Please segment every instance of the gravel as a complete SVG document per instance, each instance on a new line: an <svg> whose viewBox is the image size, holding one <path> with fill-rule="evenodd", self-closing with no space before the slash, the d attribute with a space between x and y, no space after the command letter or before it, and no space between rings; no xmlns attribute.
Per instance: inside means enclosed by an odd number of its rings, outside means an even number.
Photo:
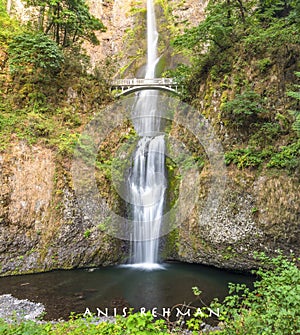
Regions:
<svg viewBox="0 0 300 335"><path fill-rule="evenodd" d="M15 320L18 321L27 320L38 321L42 316L45 311L45 307L41 303L37 303L24 299L21 300L13 297L11 294L0 295L0 318L4 319L7 321L11 321Z"/></svg>

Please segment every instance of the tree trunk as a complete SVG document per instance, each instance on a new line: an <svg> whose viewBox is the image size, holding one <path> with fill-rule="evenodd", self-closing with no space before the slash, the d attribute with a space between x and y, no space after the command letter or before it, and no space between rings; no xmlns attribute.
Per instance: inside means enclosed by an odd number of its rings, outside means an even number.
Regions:
<svg viewBox="0 0 300 335"><path fill-rule="evenodd" d="M38 18L38 30L43 31L44 31L44 20L45 6L40 6L40 8Z"/></svg>
<svg viewBox="0 0 300 335"><path fill-rule="evenodd" d="M56 17L57 21L56 24L55 39L57 44L59 45L60 43L60 25L59 21L60 15L60 6L61 5L57 4L56 13Z"/></svg>

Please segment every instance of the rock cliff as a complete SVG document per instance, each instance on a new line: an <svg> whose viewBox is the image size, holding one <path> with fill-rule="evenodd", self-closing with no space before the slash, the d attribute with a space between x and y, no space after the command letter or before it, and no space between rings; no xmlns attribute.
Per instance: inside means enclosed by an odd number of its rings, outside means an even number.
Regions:
<svg viewBox="0 0 300 335"><path fill-rule="evenodd" d="M105 212L100 213L100 222L92 222L79 208L74 192L70 170L71 159L58 156L52 148L38 143L31 145L17 138L13 138L11 149L0 152L1 187L0 192L0 275L42 271L60 268L91 267L119 263L125 260L128 255L128 243L105 234L101 226L106 225L108 219ZM253 251L264 251L272 255L280 249L287 253L293 251L299 256L300 227L299 177L286 171L273 172L267 169L256 170L251 168L241 169L231 165L227 167L227 182L224 195L214 217L206 219L203 210L211 176L211 170L208 164L201 172L199 182L199 200L191 215L168 237L163 250L164 258L205 264L234 269L249 269L255 266ZM89 0L91 12L107 26L107 31L98 35L100 42L99 47L85 43L84 47L90 57L90 72L99 65L105 67L108 61L115 66L112 76L122 76L139 75L138 70L144 65L144 29L143 22L144 8L139 2L131 0L99 1ZM157 9L160 13L161 47L164 51L164 60L160 72L173 67L184 59L179 55L174 56L168 42L171 35L183 30L188 22L194 26L203 18L206 2L189 0L183 1L161 1ZM226 150L234 145L238 132L232 132L230 126L220 120L220 107L225 97L224 83L214 86L207 78L203 78L195 103L198 109L212 125ZM284 73L290 73L284 80L291 83L291 74L296 67L277 69L273 76L272 88L281 92L274 103L281 107L284 103L284 94L281 88ZM74 87L69 87L67 95L69 105L75 106L73 112L88 108L81 102L85 95L79 96ZM34 13L24 8L21 2L11 1L8 5L10 11L26 21ZM111 202L114 196L109 189L107 178L102 174L99 189ZM110 151L115 151L109 146L119 141L119 135L114 134L114 139L106 141ZM187 144L189 140L183 139L175 127L172 131ZM124 138L129 137L130 128L123 132ZM269 85L265 81L260 90Z"/></svg>

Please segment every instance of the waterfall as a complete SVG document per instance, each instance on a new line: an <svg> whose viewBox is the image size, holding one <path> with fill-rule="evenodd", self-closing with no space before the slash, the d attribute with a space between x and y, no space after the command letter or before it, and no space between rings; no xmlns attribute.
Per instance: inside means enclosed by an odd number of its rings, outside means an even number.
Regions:
<svg viewBox="0 0 300 335"><path fill-rule="evenodd" d="M147 0L147 62L146 73L145 78L147 78L151 79L155 77L155 70L158 59L157 53L158 35L157 29L156 26L156 20L154 7L153 0Z"/></svg>
<svg viewBox="0 0 300 335"><path fill-rule="evenodd" d="M131 241L131 263L136 266L144 268L154 268L158 266L158 254L160 230L162 224L162 220L165 200L165 194L167 186L165 171L165 139L161 132L160 113L157 106L158 92L154 90L147 90L138 92L133 109L133 121L135 129L140 137L133 158L133 166L128 178L128 188L130 203L130 215L134 223L133 235ZM158 36L153 0L147 0L147 61L145 78L150 79L155 78L155 71L158 60L157 50Z"/></svg>

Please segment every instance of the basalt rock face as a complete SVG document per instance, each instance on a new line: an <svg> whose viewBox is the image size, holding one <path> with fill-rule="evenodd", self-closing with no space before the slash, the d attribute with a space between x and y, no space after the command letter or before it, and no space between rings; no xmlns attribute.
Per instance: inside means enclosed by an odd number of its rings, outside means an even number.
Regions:
<svg viewBox="0 0 300 335"><path fill-rule="evenodd" d="M187 177L190 185L194 185L198 198L195 202L191 214L179 223L177 228L168 236L164 257L170 259L193 263L207 264L223 268L238 270L250 270L259 265L254 252L263 252L271 257L276 255L280 251L287 255L293 254L298 257L300 248L300 206L299 202L300 188L299 171L291 172L280 170L271 170L265 167L260 169L242 168L232 165L222 167L226 183L217 183L217 188L212 188L219 173L206 159L198 177ZM197 147L192 136L184 134L177 126L173 126L172 133L179 141L186 144L189 149ZM173 187L177 180L171 175L170 185L181 198L185 197L186 189ZM186 210L190 208L190 202L195 200L191 197L186 200ZM215 138L221 142L221 132L215 131ZM211 199L209 193L213 189L213 193ZM199 147L204 143L198 143Z"/></svg>
<svg viewBox="0 0 300 335"><path fill-rule="evenodd" d="M244 270L248 270L258 265L253 256L254 252L264 252L269 255L275 255L280 249L286 256L292 252L299 257L299 240L300 236L299 217L299 178L283 173L279 176L270 175L267 171L258 175L250 172L243 172L230 166L227 170L227 184L222 199L214 216L209 218L205 217L205 199L198 201L198 206L191 217L179 226L177 240L177 254L174 258L184 261L212 265L223 268ZM200 192L206 193L209 185L207 173L202 172L200 176Z"/></svg>
<svg viewBox="0 0 300 335"><path fill-rule="evenodd" d="M0 224L0 261L1 275L45 271L60 268L70 268L105 265L121 262L125 246L120 240L116 240L105 234L99 228L100 221L96 223L91 221L81 210L77 203L74 191L69 180L69 164L63 166L61 161L57 160L53 151L39 146L30 147L24 143L20 142L14 145L11 153L1 153L0 158L1 181ZM104 221L106 212L101 214Z"/></svg>
<svg viewBox="0 0 300 335"><path fill-rule="evenodd" d="M288 159L298 162L293 169L285 168L272 168L269 158L259 164L247 165L243 159L247 160L252 144L260 154L266 147L277 152L293 143L299 143L298 135L291 129L289 110L292 109L286 93L295 81L294 72L298 70L300 50L298 45L292 45L288 51L283 48L271 56L272 64L264 73L260 72L256 65L259 59L266 57L265 54L248 56L244 50L234 50L235 62L228 73L214 78L208 72L198 79L198 89L194 98L195 112L204 115L214 130L214 137L218 139L227 155L237 149L246 150L238 165L231 163L225 166L227 182L223 187L224 193L213 216L206 216L206 199L214 177L210 163L204 165L199 178L199 200L191 216L178 227L178 235L173 234L171 238L175 249L170 250L170 255L182 261L201 263L232 269L250 269L258 265L253 252L263 252L272 257L280 251L289 256L291 252L298 258L300 254L300 201L299 154ZM234 89L234 82L238 76L251 84L251 89L264 96L264 107L269 119L257 117L250 125L234 124L235 120L227 116L222 107L226 101L232 100L234 90L246 88L240 84ZM268 136L265 126L259 129L262 124L277 128L274 137ZM195 147L191 135L189 144L183 133L179 139L186 141L190 148ZM235 66L240 59L247 60L247 65ZM179 130L174 127L173 134L179 134ZM218 196L218 190L214 195Z"/></svg>

